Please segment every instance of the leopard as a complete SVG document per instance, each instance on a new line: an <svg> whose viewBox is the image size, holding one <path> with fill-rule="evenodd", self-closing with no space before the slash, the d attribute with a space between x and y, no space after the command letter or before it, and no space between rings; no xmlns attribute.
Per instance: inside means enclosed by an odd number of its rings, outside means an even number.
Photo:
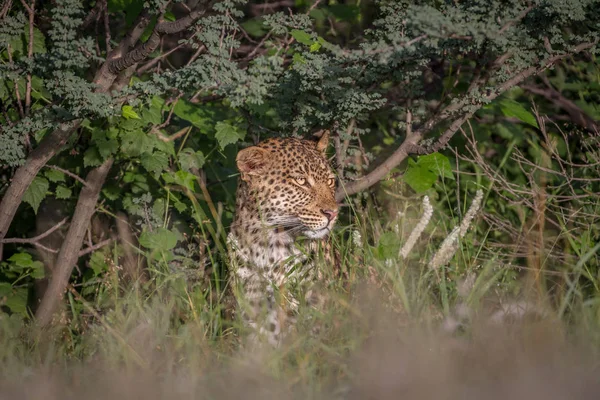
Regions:
<svg viewBox="0 0 600 400"><path fill-rule="evenodd" d="M308 292L312 293L311 283L318 281L322 275L316 259L321 244L326 242L339 216L339 206L336 200L336 177L328 161L326 154L330 135L329 131L324 131L313 140L296 138L271 138L239 151L236 158L236 164L240 174L236 195L236 209L228 237L233 274L243 300L240 304L244 321L250 327L253 339L266 338L269 344L278 347L295 322L294 316L298 309L298 299L285 289L290 284L298 285L308 283ZM298 242L309 243L304 247L299 246Z"/></svg>

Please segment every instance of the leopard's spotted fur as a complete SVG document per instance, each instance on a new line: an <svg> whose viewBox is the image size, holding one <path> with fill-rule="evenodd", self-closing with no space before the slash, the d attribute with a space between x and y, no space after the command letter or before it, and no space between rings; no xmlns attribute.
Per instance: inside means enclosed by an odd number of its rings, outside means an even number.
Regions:
<svg viewBox="0 0 600 400"><path fill-rule="evenodd" d="M329 135L326 131L317 142L292 138L267 140L239 152L236 161L241 174L237 192L236 213L229 237L232 249L232 262L235 274L243 290L246 307L243 311L248 323L255 329L255 333L263 332L271 344L279 344L286 315L283 309L294 310L298 302L288 294L285 301L277 301L279 289L292 282L310 282L319 275L312 259L316 250L315 241L326 238L337 219L338 207L335 198L335 178L325 156ZM312 240L308 251L302 250L294 243L300 235ZM265 318L265 322L258 323L261 315Z"/></svg>

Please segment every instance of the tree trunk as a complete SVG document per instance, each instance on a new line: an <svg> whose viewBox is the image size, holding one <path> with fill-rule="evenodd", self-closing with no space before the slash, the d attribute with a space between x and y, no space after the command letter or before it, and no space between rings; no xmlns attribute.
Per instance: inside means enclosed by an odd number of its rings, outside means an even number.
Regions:
<svg viewBox="0 0 600 400"><path fill-rule="evenodd" d="M97 203L98 197L107 176L113 163L113 159L107 159L103 164L89 172L86 178L87 184L81 191L73 217L67 234L59 252L49 286L46 291L36 314L37 321L40 326L45 326L49 324L58 306L62 300L73 268L78 259L78 255L83 243L84 237Z"/></svg>
<svg viewBox="0 0 600 400"><path fill-rule="evenodd" d="M66 142L72 131L78 127L80 122L65 123L42 139L40 145L31 151L24 164L18 168L0 204L0 241L5 238L12 221L22 200L22 198L27 189L40 170L62 147Z"/></svg>

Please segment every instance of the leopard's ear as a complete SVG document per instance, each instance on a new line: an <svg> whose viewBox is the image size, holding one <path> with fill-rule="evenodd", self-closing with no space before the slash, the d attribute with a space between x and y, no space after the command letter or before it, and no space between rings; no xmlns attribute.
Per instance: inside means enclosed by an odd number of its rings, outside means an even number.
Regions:
<svg viewBox="0 0 600 400"><path fill-rule="evenodd" d="M260 175L265 172L269 164L268 151L260 147L252 146L238 152L236 159L236 163L243 179L245 180L245 176L250 175Z"/></svg>
<svg viewBox="0 0 600 400"><path fill-rule="evenodd" d="M330 131L328 130L324 130L320 132L319 131L316 135L314 135L319 137L319 139L316 143L316 149L325 154L329 143Z"/></svg>

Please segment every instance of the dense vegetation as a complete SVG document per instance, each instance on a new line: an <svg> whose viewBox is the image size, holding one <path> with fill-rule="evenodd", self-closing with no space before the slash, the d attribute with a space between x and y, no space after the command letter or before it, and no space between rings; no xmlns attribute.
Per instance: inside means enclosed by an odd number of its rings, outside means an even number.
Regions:
<svg viewBox="0 0 600 400"><path fill-rule="evenodd" d="M369 314L385 315L395 328L427 320L427 329L462 334L476 314L523 316L525 308L558 321L553 329L584 333L595 346L600 319L600 101L600 0L507 0L438 1L348 0L207 1L127 0L74 1L4 0L0 7L0 361L26 366L61 364L65 360L85 360L93 356L162 372L231 356L245 337L230 300L226 235L234 211L237 170L234 161L238 149L271 136L307 136L326 128L332 132L331 160L338 176L338 199L345 207L332 239L342 258L342 275L330 284L331 304L325 314L304 309L297 341L269 364L265 374L284 377L318 391L354 376L342 359L372 336ZM325 327L318 338L303 334L316 319Z"/></svg>

